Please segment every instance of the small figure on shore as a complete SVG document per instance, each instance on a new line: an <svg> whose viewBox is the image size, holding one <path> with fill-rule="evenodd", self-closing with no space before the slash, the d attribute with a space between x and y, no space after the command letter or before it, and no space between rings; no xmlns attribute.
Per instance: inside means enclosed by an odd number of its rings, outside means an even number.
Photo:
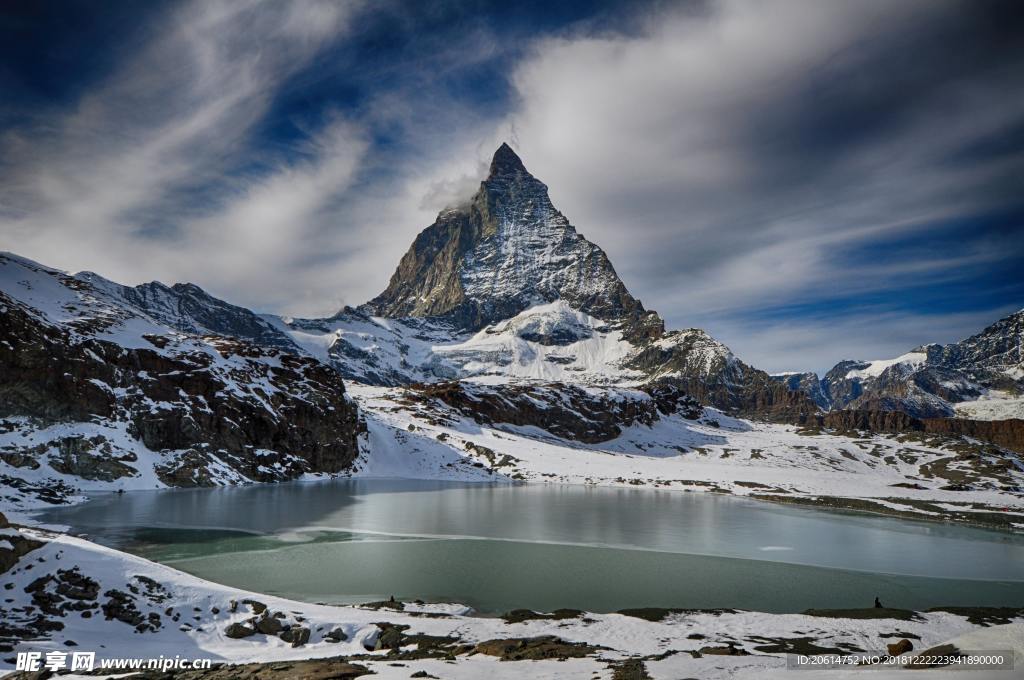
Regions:
<svg viewBox="0 0 1024 680"><path fill-rule="evenodd" d="M877 608L883 608L883 606L878 597L876 596L874 600L874 607Z"/></svg>
<svg viewBox="0 0 1024 680"><path fill-rule="evenodd" d="M395 599L394 595L391 595L389 600L391 603L395 603L396 600ZM877 602L877 597L876 599L876 604Z"/></svg>

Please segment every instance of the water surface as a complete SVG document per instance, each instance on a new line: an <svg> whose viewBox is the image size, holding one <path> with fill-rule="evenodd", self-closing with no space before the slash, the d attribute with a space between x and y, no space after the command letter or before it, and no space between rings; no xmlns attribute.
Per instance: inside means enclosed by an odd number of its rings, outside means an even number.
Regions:
<svg viewBox="0 0 1024 680"><path fill-rule="evenodd" d="M1007 606L1024 604L1024 537L964 527L765 504L739 498L673 491L546 485L491 485L399 480L338 480L218 489L153 491L101 496L83 505L44 512L45 521L67 524L97 540L224 584L311 601L359 601L389 596L463 602L488 613L520 607L548 610L563 606L604 612L634 606L732 607L791 613L808 607L868 607L878 595L886 605L913 608L958 604Z"/></svg>

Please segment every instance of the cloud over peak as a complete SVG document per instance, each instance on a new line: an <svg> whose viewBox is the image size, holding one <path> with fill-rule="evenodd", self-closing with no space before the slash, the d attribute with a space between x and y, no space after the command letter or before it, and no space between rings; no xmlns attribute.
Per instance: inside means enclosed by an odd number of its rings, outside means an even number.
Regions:
<svg viewBox="0 0 1024 680"><path fill-rule="evenodd" d="M102 74L67 84L68 95L41 105L13 90L0 121L0 247L64 268L94 270L124 282L192 280L223 298L264 311L317 316L379 293L408 243L440 211L474 192L499 141L511 140L531 172L549 185L553 200L581 232L604 248L633 293L675 326L704 325L752 363L774 370L824 366L863 345L858 355L894 353L996 315L1024 297L1024 184L1024 47L1019 40L1024 19L1017 3L994 0L823 3L738 0L673 4L606 1L563 5L439 4L304 2L183 2L149 11L133 33L109 46ZM36 56L28 51L4 61L29 68ZM796 340L815 337L816 350Z"/></svg>

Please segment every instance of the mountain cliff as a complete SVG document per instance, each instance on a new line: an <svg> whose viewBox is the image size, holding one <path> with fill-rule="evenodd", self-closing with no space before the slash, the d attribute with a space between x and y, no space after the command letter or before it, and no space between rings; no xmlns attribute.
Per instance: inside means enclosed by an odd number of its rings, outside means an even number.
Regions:
<svg viewBox="0 0 1024 680"><path fill-rule="evenodd" d="M192 286L169 288L153 283L133 290L90 274L71 276L16 256L0 253L0 460L19 471L15 477L0 474L0 482L25 496L58 499L83 479L107 483L114 488L143 488L163 485L186 486L292 479L310 472L344 471L359 453L360 417L337 372L301 352L289 339L251 313L211 298ZM210 325L242 331L267 342L267 347L211 331ZM283 351L278 345L291 345L295 351Z"/></svg>
<svg viewBox="0 0 1024 680"><path fill-rule="evenodd" d="M532 176L512 149L503 143L493 156L489 174L469 203L441 212L435 222L419 234L398 265L386 290L365 305L365 310L380 317L427 317L449 322L460 330L478 331L488 325L512 317L532 306L562 300L573 308L609 322L626 322L644 316L644 308L626 289L603 250L580 235L550 201L547 186Z"/></svg>

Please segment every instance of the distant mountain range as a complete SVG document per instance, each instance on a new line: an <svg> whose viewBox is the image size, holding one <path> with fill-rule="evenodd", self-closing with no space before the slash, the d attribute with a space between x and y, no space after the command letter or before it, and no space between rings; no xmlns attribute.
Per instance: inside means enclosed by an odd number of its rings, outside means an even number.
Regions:
<svg viewBox="0 0 1024 680"><path fill-rule="evenodd" d="M901 411L920 418L955 416L986 420L1024 417L1024 309L987 327L979 333L959 342L946 345L932 344L921 346L893 359L870 361L845 360L840 362L821 378L814 372L779 374L772 376L790 389L805 391L823 410L857 409L862 410Z"/></svg>

